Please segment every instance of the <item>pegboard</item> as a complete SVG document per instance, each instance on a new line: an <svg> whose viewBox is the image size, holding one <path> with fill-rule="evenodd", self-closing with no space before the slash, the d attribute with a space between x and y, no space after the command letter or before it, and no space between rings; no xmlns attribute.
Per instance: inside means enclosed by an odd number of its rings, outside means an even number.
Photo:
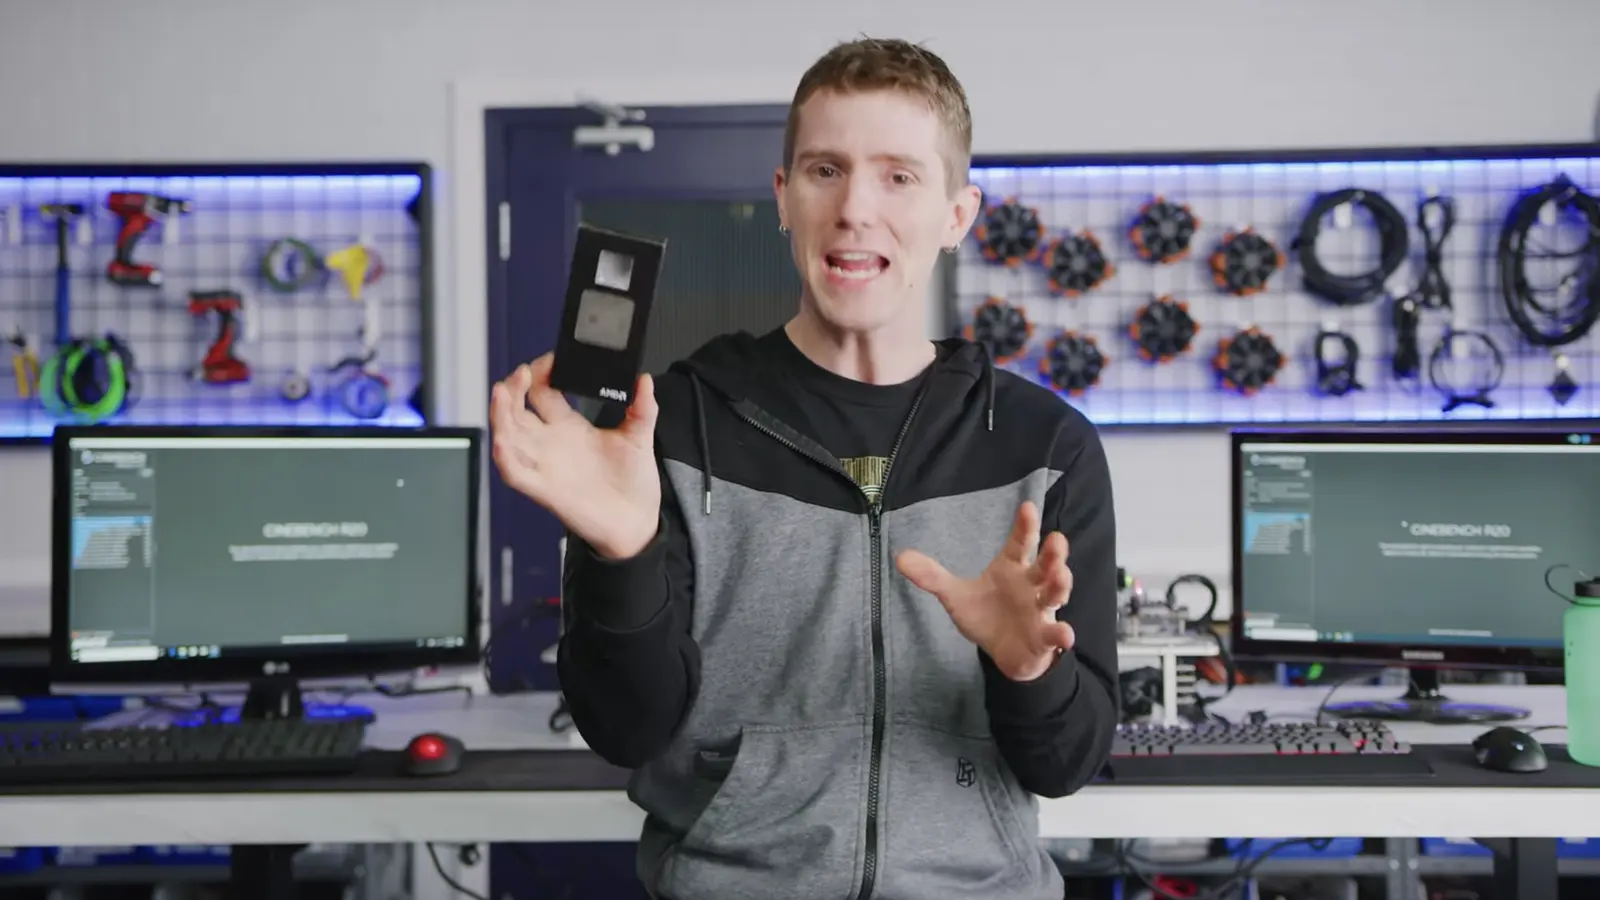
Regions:
<svg viewBox="0 0 1600 900"><path fill-rule="evenodd" d="M45 441L60 421L185 425L249 424L418 426L427 420L425 379L432 280L430 171L422 164L0 166L0 378L0 442ZM67 333L58 335L58 224L62 204L71 204L65 230ZM129 219L151 219L119 266L119 237ZM207 354L227 326L236 334L233 356ZM125 402L117 402L118 377L106 365L124 360L129 361ZM101 342L98 353L72 355L73 342Z"/></svg>
<svg viewBox="0 0 1600 900"><path fill-rule="evenodd" d="M1024 350L1002 366L1048 386L1040 366L1052 338L1064 331L1091 338L1105 358L1097 383L1080 392L1056 390L1099 425L1411 422L1600 418L1600 373L1593 334L1559 348L1578 390L1562 405L1548 389L1559 367L1549 348L1532 346L1513 325L1502 296L1497 250L1508 213L1521 195L1565 177L1589 195L1600 194L1600 146L1570 146L1075 158L975 159L970 175L990 208L1008 201L1037 213L1044 250L1061 237L1092 235L1106 263L1104 279L1071 297L1053 289L1044 253L1011 265L986 257L984 243L996 230L978 226L956 255L945 279L951 314L959 326L972 326L979 308L996 297L1023 313L1033 328ZM1377 299L1345 306L1308 291L1296 239L1316 197L1353 188L1379 194L1406 222L1408 252ZM1381 243L1375 220L1361 204L1343 204L1316 218L1315 259L1337 275L1364 274L1379 267ZM1529 243L1568 253L1565 259L1534 258L1524 267L1532 284L1550 285L1600 257L1600 232L1591 232L1583 217L1549 204L1542 208ZM1212 256L1226 236L1248 230L1282 253L1281 265L1259 291L1238 296L1220 289ZM1128 327L1145 305L1162 296L1183 304L1198 328L1187 351L1161 363L1143 360ZM1271 336L1283 364L1270 383L1250 392L1222 380L1215 364L1220 341L1250 327ZM1133 228L1142 208L1157 198L1185 206L1197 222L1186 254L1171 263L1146 261ZM1450 308L1419 307L1416 322L1417 378L1395 377L1397 296L1425 300L1418 283L1441 274L1450 290ZM1322 330L1342 332L1357 342L1356 390L1334 397L1320 383L1314 347ZM1429 197L1447 199L1453 207L1454 225L1429 266L1418 208ZM1493 357L1476 338L1441 339L1451 329L1486 334L1504 358L1500 384L1487 395L1492 405L1448 403L1453 394L1473 394L1493 371ZM1097 281L1093 255L1077 254L1090 273L1080 279L1060 268L1058 286L1071 287ZM1341 343L1328 338L1324 352L1331 365L1344 359ZM1430 359L1442 343L1436 371L1444 391L1429 382ZM1600 274L1579 272L1568 281L1581 290Z"/></svg>

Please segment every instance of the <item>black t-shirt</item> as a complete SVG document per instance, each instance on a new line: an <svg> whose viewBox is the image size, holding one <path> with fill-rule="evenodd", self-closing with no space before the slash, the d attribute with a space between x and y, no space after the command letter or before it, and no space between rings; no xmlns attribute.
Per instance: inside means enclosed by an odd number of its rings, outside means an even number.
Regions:
<svg viewBox="0 0 1600 900"><path fill-rule="evenodd" d="M909 381L891 385L874 385L845 378L814 363L796 347L781 328L772 341L778 372L790 381L792 399L805 421L791 423L837 457L870 500L878 499L888 459L930 366Z"/></svg>

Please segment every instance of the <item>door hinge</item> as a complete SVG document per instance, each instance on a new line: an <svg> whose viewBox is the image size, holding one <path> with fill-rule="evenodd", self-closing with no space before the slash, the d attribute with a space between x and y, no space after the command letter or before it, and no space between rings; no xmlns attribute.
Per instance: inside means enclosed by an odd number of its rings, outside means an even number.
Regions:
<svg viewBox="0 0 1600 900"><path fill-rule="evenodd" d="M511 547L507 546L500 551L500 600L503 605L509 605L513 602L514 592L514 552Z"/></svg>
<svg viewBox="0 0 1600 900"><path fill-rule="evenodd" d="M501 261L509 260L511 249L511 208L508 201L501 201L498 206L498 237L499 257Z"/></svg>

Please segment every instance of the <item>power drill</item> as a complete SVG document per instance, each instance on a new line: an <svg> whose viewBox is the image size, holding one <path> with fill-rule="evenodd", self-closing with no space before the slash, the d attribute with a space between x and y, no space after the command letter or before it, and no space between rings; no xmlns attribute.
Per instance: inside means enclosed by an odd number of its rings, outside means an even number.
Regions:
<svg viewBox="0 0 1600 900"><path fill-rule="evenodd" d="M116 239L114 259L108 264L107 275L112 282L124 286L159 286L163 281L161 272L152 265L135 263L132 258L135 245L153 223L170 215L191 212L191 201L140 192L111 192L107 200L106 207L121 219L121 226Z"/></svg>
<svg viewBox="0 0 1600 900"><path fill-rule="evenodd" d="M191 373L195 379L212 384L230 384L247 382L251 376L248 364L235 355L234 347L239 338L243 302L239 294L228 290L193 292L189 294L188 309L192 316L203 316L214 313L218 316L219 324L216 338L207 350L200 364Z"/></svg>

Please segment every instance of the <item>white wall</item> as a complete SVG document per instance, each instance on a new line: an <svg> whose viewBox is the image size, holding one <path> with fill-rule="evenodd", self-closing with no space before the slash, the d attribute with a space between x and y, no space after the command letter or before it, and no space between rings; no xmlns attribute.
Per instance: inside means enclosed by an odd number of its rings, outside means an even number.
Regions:
<svg viewBox="0 0 1600 900"><path fill-rule="evenodd" d="M971 93L978 152L1009 152L1577 141L1593 137L1600 59L1591 46L1600 29L1600 5L1590 0L1098 0L994 1L986 6L952 0L809 0L803 3L483 0L232 0L0 0L0 161L424 159L440 167L443 212L451 210L451 190L482 191L479 184L452 184L449 86L460 81L527 85L527 94L557 101L604 84L615 102L784 101L794 79L831 41L864 33L921 39L948 59ZM1181 570L1227 575L1225 443L1219 433L1114 434L1108 441L1119 498L1121 556L1127 565L1157 584ZM42 628L48 552L44 451L0 453L0 606L21 593ZM482 296L440 294L441 360L453 376L442 399L449 417L467 423L483 419ZM456 260L456 245L473 234L473 223L440 222L441 287L455 284L454 265L479 266L480 254ZM1053 98L1064 98L1071 120L1048 109ZM743 96L750 84L771 85L762 97Z"/></svg>

